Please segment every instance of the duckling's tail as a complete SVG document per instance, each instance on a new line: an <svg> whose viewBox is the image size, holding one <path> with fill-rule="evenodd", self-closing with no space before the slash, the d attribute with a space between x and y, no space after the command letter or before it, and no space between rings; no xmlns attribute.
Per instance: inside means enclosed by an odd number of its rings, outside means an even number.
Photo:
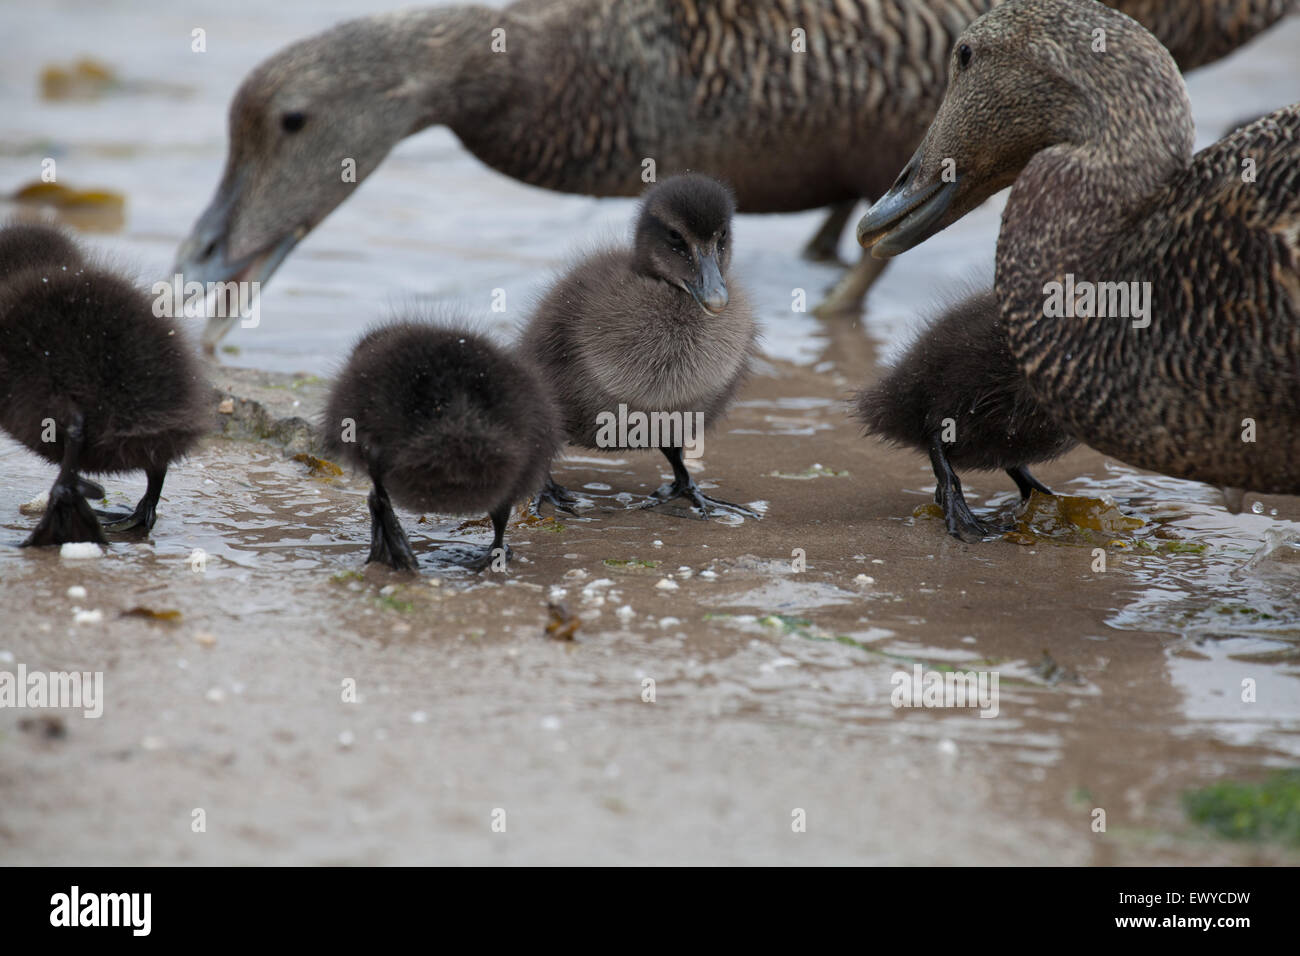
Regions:
<svg viewBox="0 0 1300 956"><path fill-rule="evenodd" d="M475 497L509 486L529 463L532 444L530 436L518 433L499 418L469 403L454 402L435 420L427 422L402 451L397 465L402 471L417 470L431 486L440 488L453 497L459 494Z"/></svg>

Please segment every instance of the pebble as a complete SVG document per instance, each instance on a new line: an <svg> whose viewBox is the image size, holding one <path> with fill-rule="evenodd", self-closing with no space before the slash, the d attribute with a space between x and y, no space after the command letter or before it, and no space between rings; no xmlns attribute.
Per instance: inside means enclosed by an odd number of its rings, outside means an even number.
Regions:
<svg viewBox="0 0 1300 956"><path fill-rule="evenodd" d="M101 557L103 553L100 546L94 542L68 542L61 545L60 550L60 557L64 559L92 559Z"/></svg>
<svg viewBox="0 0 1300 956"><path fill-rule="evenodd" d="M635 610L629 605L623 605L617 609L616 614L620 621L626 623L631 621L635 616Z"/></svg>
<svg viewBox="0 0 1300 956"><path fill-rule="evenodd" d="M677 582L668 578L662 578L654 587L659 590L670 591L679 589Z"/></svg>
<svg viewBox="0 0 1300 956"><path fill-rule="evenodd" d="M77 610L74 614L74 623L79 624L95 624L103 622L103 612L98 609L93 610Z"/></svg>
<svg viewBox="0 0 1300 956"><path fill-rule="evenodd" d="M87 596L87 590L82 586L79 585L69 586L66 593L69 598L75 600L84 600Z"/></svg>

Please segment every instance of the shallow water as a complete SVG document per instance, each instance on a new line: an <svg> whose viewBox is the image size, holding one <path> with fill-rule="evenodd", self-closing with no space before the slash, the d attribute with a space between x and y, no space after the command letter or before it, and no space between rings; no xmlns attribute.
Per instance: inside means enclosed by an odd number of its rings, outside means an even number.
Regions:
<svg viewBox="0 0 1300 956"><path fill-rule="evenodd" d="M317 479L271 444L212 440L169 476L157 528L147 541L119 540L101 557L81 562L13 548L35 521L17 508L50 484L49 467L0 438L0 666L104 669L109 690L104 720L67 717L64 739L41 740L0 711L0 771L0 806L0 858L31 862L1136 862L1295 861L1292 850L1213 843L1188 826L1178 803L1183 790L1294 763L1300 752L1300 567L1286 536L1300 534L1298 502L1264 498L1261 513L1227 514L1213 488L1142 473L1083 449L1041 471L1048 485L1073 495L1111 498L1143 527L1109 534L1036 528L1030 543L958 544L915 508L931 500L934 479L921 457L863 442L843 414L841 399L907 340L937 295L991 269L999 205L994 202L892 265L872 294L862 327L790 312L792 288L816 297L838 272L797 258L821 213L741 218L736 262L762 312L766 357L721 434L712 437L701 480L725 499L765 503L763 520L727 525L628 508L665 477L655 457L570 455L556 473L593 503L580 519L512 525L510 574L471 576L441 559L488 539L482 522L402 514L423 568L418 580L363 566L370 531L360 478ZM0 47L0 191L38 179L42 157L57 158L60 182L126 194L125 227L90 241L152 278L167 276L176 246L212 193L223 161L225 105L240 77L269 51L340 18L389 7L385 1L259 4L241 1L142 8L123 2L6 7ZM460 307L504 337L554 270L595 240L624 234L631 202L563 196L523 186L482 167L443 129L411 139L286 262L264 295L261 328L232 332L227 363L328 375L361 329L392 303ZM1203 142L1234 121L1300 98L1300 23L1293 19L1246 52L1189 79ZM1000 713L890 707L892 677L916 664L998 672ZM105 61L137 89L88 103L41 103L35 93L40 68L86 55ZM975 508L1010 510L1016 496L1005 475L962 476ZM581 622L576 642L546 641L547 601L558 601ZM109 481L111 503L127 506L143 491L143 480ZM176 623L120 616L135 607L182 612ZM1089 811L1100 804L1111 814L1110 836L1091 833ZM491 809L511 810L509 837L489 833ZM208 806L210 834L190 835L188 813ZM808 809L810 830L791 842L792 807ZM207 29L208 53L189 52L190 30ZM506 288L509 312L491 313L489 295ZM358 681L359 703L339 701L345 679ZM75 609L101 611L100 622L76 623ZM1254 681L1255 702L1241 701L1242 680Z"/></svg>

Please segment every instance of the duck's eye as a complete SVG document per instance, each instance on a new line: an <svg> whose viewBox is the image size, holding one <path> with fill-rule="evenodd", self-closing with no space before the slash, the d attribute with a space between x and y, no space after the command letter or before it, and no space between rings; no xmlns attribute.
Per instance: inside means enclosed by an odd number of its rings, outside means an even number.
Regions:
<svg viewBox="0 0 1300 956"><path fill-rule="evenodd" d="M718 241L721 245L727 238L728 234L728 230L724 228L718 232Z"/></svg>
<svg viewBox="0 0 1300 956"><path fill-rule="evenodd" d="M962 44L958 49L958 57L959 67L963 69L967 68L972 58L973 54L971 48L966 44Z"/></svg>
<svg viewBox="0 0 1300 956"><path fill-rule="evenodd" d="M683 236L677 231L673 229L668 229L668 238L669 244L674 251L683 254L687 253L687 244Z"/></svg>
<svg viewBox="0 0 1300 956"><path fill-rule="evenodd" d="M283 130L287 133L295 133L301 130L305 125L307 118L305 114L297 111L284 113L281 119L281 125Z"/></svg>

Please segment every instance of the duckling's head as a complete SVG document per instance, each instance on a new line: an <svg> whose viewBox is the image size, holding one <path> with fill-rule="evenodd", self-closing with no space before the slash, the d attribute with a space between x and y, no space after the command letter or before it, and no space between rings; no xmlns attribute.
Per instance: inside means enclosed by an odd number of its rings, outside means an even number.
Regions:
<svg viewBox="0 0 1300 956"><path fill-rule="evenodd" d="M667 282L688 292L708 315L717 315L727 306L729 299L725 278L731 259L731 221L735 211L735 200L730 190L716 179L699 174L684 174L664 180L647 191L642 202L634 233L634 267L641 274Z"/></svg>
<svg viewBox="0 0 1300 956"><path fill-rule="evenodd" d="M0 228L0 282L29 267L42 267L54 270L74 269L81 264L82 256L74 240L60 228L43 223L12 222Z"/></svg>
<svg viewBox="0 0 1300 956"><path fill-rule="evenodd" d="M954 222L996 192L1012 184L1034 157L1045 150L1061 151L1085 164L1100 161L1113 165L1128 189L1159 178L1170 162L1189 157L1194 135L1186 89L1171 55L1138 22L1094 0L1010 0L974 21L958 38L951 53L949 85L927 135L890 190L860 219L856 237L879 258L888 258L914 246Z"/></svg>

